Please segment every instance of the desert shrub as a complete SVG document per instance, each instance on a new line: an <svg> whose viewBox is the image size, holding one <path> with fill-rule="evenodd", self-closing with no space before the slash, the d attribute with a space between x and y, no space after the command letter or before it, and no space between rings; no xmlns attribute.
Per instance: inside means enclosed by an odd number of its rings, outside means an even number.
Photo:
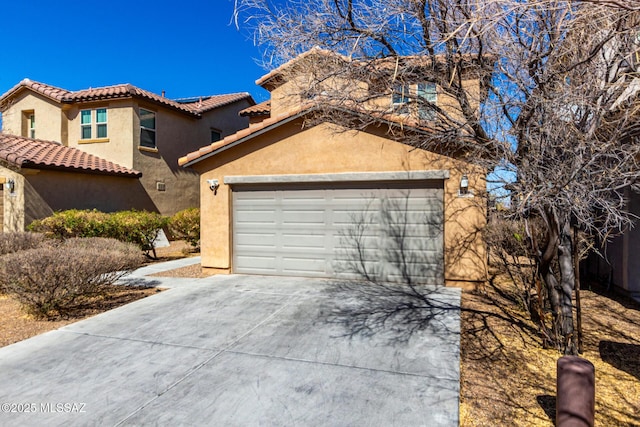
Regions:
<svg viewBox="0 0 640 427"><path fill-rule="evenodd" d="M109 237L112 237L121 241L135 244L147 254L153 253L153 257L156 258L155 250L153 244L158 235L159 231L168 226L169 218L164 217L157 213L145 211L123 211L114 213L109 216L110 229L112 233Z"/></svg>
<svg viewBox="0 0 640 427"><path fill-rule="evenodd" d="M50 317L64 314L88 298L100 294L106 286L112 284L126 273L141 265L144 258L138 249L133 245L112 239L98 238L71 238L61 241L52 241L37 248L20 251L0 256L0 288L17 299L29 312L39 317Z"/></svg>
<svg viewBox="0 0 640 427"><path fill-rule="evenodd" d="M155 259L153 243L161 229L167 226L169 219L153 212L131 210L112 213L105 213L94 210L68 210L55 213L51 216L31 223L28 228L29 230L43 233L48 237L63 239L75 237L98 237L111 238L135 244L148 255L152 252Z"/></svg>
<svg viewBox="0 0 640 427"><path fill-rule="evenodd" d="M43 219L33 221L28 227L30 231L43 233L48 237L62 239L74 237L111 237L110 223L108 222L109 214L94 210L77 210L73 209L64 211L56 212L51 216Z"/></svg>
<svg viewBox="0 0 640 427"><path fill-rule="evenodd" d="M26 232L6 232L4 233L0 233L0 255L7 254L23 250L36 248L43 244L45 237L44 235L38 233Z"/></svg>
<svg viewBox="0 0 640 427"><path fill-rule="evenodd" d="M169 229L174 238L183 239L196 249L200 243L200 210L197 208L189 208L178 212L171 217L169 223Z"/></svg>

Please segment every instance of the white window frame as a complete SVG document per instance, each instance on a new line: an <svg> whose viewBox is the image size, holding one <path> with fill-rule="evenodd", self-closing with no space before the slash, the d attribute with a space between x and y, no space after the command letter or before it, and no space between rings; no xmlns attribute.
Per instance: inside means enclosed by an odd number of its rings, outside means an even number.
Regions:
<svg viewBox="0 0 640 427"><path fill-rule="evenodd" d="M433 82L424 81L417 84L416 90L417 96L419 100L418 109L418 115L420 119L429 120L433 120L435 117L435 110L425 105L426 103L433 104L437 104L437 85Z"/></svg>
<svg viewBox="0 0 640 427"><path fill-rule="evenodd" d="M140 124L140 141L139 145L144 148L157 149L157 116L156 112L145 108L139 108ZM143 111L147 113L152 114L154 118L154 128L147 127L142 125L142 113ZM142 134L143 130L153 133L153 146L143 145L142 140Z"/></svg>
<svg viewBox="0 0 640 427"><path fill-rule="evenodd" d="M435 117L435 111L424 104L425 102L437 104L437 85L433 82L425 81L416 83L399 83L394 85L391 102L394 113L403 115L416 114L421 120L433 120Z"/></svg>
<svg viewBox="0 0 640 427"><path fill-rule="evenodd" d="M31 113L28 117L29 123L29 137L33 139L35 139L35 113Z"/></svg>
<svg viewBox="0 0 640 427"><path fill-rule="evenodd" d="M103 140L108 138L108 110L105 106L104 108L86 109L80 111L80 140L86 140L99 139ZM105 121L98 122L98 110L104 110L105 114ZM89 112L89 122L84 124L82 121L83 113ZM104 126L105 131L105 135L98 137L98 130L100 126ZM84 129L89 129L89 135L85 138Z"/></svg>
<svg viewBox="0 0 640 427"><path fill-rule="evenodd" d="M95 109L95 122L96 120L95 134L98 139L101 139L108 138L108 112L107 108L99 108ZM104 116L105 120L101 122L98 121L98 111L102 111L100 110L104 110L105 115ZM104 126L105 134L102 136L99 135L99 130L101 126Z"/></svg>

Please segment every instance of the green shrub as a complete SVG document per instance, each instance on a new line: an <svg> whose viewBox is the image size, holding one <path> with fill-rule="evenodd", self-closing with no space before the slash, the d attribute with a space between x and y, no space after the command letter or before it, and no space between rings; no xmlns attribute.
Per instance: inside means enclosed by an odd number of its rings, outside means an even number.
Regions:
<svg viewBox="0 0 640 427"><path fill-rule="evenodd" d="M8 254L19 251L38 247L43 244L45 237L44 235L38 233L24 232L6 232L4 233L0 233L0 255Z"/></svg>
<svg viewBox="0 0 640 427"><path fill-rule="evenodd" d="M200 243L200 210L197 208L189 208L178 212L171 217L169 223L169 229L174 238L182 239L189 243L192 247L197 248Z"/></svg>
<svg viewBox="0 0 640 427"><path fill-rule="evenodd" d="M160 229L167 227L169 219L153 212L131 210L112 213L105 213L94 210L68 210L55 213L50 217L34 221L27 228L32 231L44 233L48 237L63 239L78 237L98 237L113 238L121 241L135 244L148 255L152 252L154 258L156 257L152 242L156 239Z"/></svg>
<svg viewBox="0 0 640 427"><path fill-rule="evenodd" d="M137 211L133 210L113 213L109 218L110 229L112 230L112 237L121 241L135 244L148 255L151 251L156 259L155 249L153 243L157 237L161 229L167 227L170 218L164 217L157 213L144 211Z"/></svg>
<svg viewBox="0 0 640 427"><path fill-rule="evenodd" d="M34 221L28 226L28 230L43 233L48 237L62 239L73 237L111 237L112 232L109 228L110 225L108 221L110 215L96 210L77 210L73 209L54 213L52 216L39 220Z"/></svg>
<svg viewBox="0 0 640 427"><path fill-rule="evenodd" d="M100 294L106 286L112 284L126 273L140 266L144 258L138 249L134 245L110 239L98 238L72 238L62 241L52 241L37 248L20 251L0 256L0 289L16 298L31 313L39 317L51 317L64 314L88 298Z"/></svg>

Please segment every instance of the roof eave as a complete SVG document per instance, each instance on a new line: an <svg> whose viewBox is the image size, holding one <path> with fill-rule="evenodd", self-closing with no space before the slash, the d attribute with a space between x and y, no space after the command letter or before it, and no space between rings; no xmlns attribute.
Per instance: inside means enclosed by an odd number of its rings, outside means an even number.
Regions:
<svg viewBox="0 0 640 427"><path fill-rule="evenodd" d="M283 125L292 122L305 114L308 110L306 111L302 111L254 132L229 144L225 145L202 156L187 162L180 166L186 168L205 160L211 157L234 147L263 134Z"/></svg>
<svg viewBox="0 0 640 427"><path fill-rule="evenodd" d="M86 168L79 168L61 165L46 165L27 160L23 160L20 166L23 169L49 170L53 170L74 173L81 173L94 175L113 176L136 179L142 177L142 172L137 171L127 172L108 171Z"/></svg>
<svg viewBox="0 0 640 427"><path fill-rule="evenodd" d="M185 168L192 166L211 157L234 147L263 134L269 132L274 129L298 119L299 118L308 114L318 107L311 107L302 110L283 119L254 132L228 144L220 147L208 153L180 165ZM406 124L399 123L389 119L381 117L374 119L390 127L400 127L404 129L423 134L432 134L429 130ZM332 107L338 110L347 113L359 116L364 116L367 114L346 108Z"/></svg>

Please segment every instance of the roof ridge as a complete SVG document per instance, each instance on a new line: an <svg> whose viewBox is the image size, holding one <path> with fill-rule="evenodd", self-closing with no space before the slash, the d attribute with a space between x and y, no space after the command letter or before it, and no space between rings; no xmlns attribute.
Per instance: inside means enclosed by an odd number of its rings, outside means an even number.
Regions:
<svg viewBox="0 0 640 427"><path fill-rule="evenodd" d="M115 84L103 86L91 87L91 86L87 88L70 91L71 93L87 91L92 90L108 89L110 88L123 87L134 86L129 83L117 83L119 84Z"/></svg>
<svg viewBox="0 0 640 427"><path fill-rule="evenodd" d="M43 86L53 89L62 91L67 92L71 92L67 89L66 89L56 86L27 78L22 79L19 84L28 85L29 83L33 84L37 84Z"/></svg>

